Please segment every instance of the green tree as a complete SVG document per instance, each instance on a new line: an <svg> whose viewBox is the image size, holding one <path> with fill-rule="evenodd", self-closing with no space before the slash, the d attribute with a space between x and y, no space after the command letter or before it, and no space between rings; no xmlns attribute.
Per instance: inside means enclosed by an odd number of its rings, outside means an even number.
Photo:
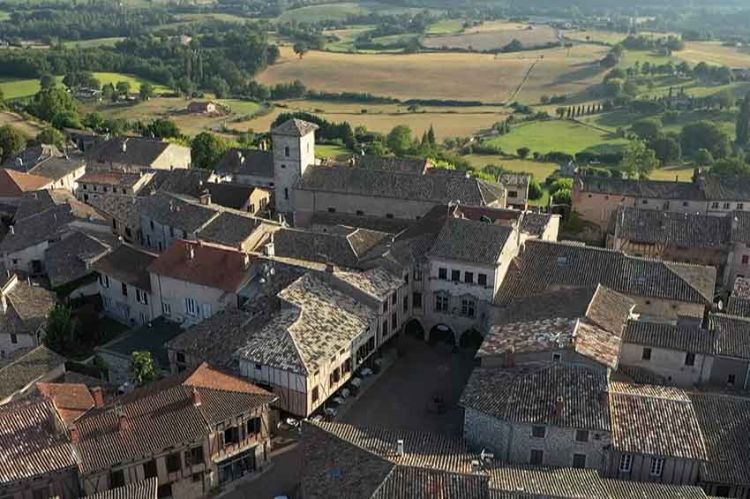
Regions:
<svg viewBox="0 0 750 499"><path fill-rule="evenodd" d="M529 148L527 147L522 147L517 149L517 154L520 158L524 159L528 157L529 153L531 152Z"/></svg>
<svg viewBox="0 0 750 499"><path fill-rule="evenodd" d="M126 81L118 81L115 86L116 92L119 95L127 98L129 95L131 89L131 85L130 82Z"/></svg>
<svg viewBox="0 0 750 499"><path fill-rule="evenodd" d="M681 147L679 142L676 138L669 136L655 138L649 142L649 147L653 149L658 160L663 164L678 162L681 157Z"/></svg>
<svg viewBox="0 0 750 499"><path fill-rule="evenodd" d="M296 55L298 55L299 59L302 59L305 53L306 54L309 50L309 49L306 43L302 42L298 42L293 45L293 50Z"/></svg>
<svg viewBox="0 0 750 499"><path fill-rule="evenodd" d="M750 166L741 159L739 158L727 158L716 161L710 169L710 173L717 175L746 175L750 174Z"/></svg>
<svg viewBox="0 0 750 499"><path fill-rule="evenodd" d="M41 144L48 144L57 146L58 148L62 148L64 144L65 138L62 132L52 127L45 127L42 131L38 133L36 137L36 141Z"/></svg>
<svg viewBox="0 0 750 499"><path fill-rule="evenodd" d="M529 184L528 197L531 200L537 200L541 199L543 195L543 191L538 181L532 179Z"/></svg>
<svg viewBox="0 0 750 499"><path fill-rule="evenodd" d="M53 116L51 122L54 127L58 129L70 128L74 128L78 129L82 128L82 124L79 116L77 112L73 111L64 111L58 113Z"/></svg>
<svg viewBox="0 0 750 499"><path fill-rule="evenodd" d="M621 165L623 172L630 178L646 178L658 165L658 161L653 150L647 147L646 143L640 140L631 140L625 149Z"/></svg>
<svg viewBox="0 0 750 499"><path fill-rule="evenodd" d="M111 101L116 99L116 92L113 83L108 83L102 86L102 98L105 100Z"/></svg>
<svg viewBox="0 0 750 499"><path fill-rule="evenodd" d="M741 103L736 122L736 143L741 147L746 145L750 139L750 93L743 98Z"/></svg>
<svg viewBox="0 0 750 499"><path fill-rule="evenodd" d="M436 144L436 137L434 129L432 125L430 125L430 126L427 133L427 142L428 142L430 146L434 147Z"/></svg>
<svg viewBox="0 0 750 499"><path fill-rule="evenodd" d="M104 118L98 112L93 112L86 115L82 121L82 123L85 127L95 131L100 132L104 131Z"/></svg>
<svg viewBox="0 0 750 499"><path fill-rule="evenodd" d="M139 98L144 101L151 99L155 94L154 86L149 82L145 82L140 85L139 92Z"/></svg>
<svg viewBox="0 0 750 499"><path fill-rule="evenodd" d="M220 99L228 96L230 92L230 88L228 83L223 78L219 77L213 77L210 82L210 88L214 93L216 97Z"/></svg>
<svg viewBox="0 0 750 499"><path fill-rule="evenodd" d="M712 122L705 121L689 124L684 127L680 134L680 142L684 156L693 156L699 149L704 148L711 152L714 158L719 159L726 157L728 155L730 148L728 136Z"/></svg>
<svg viewBox="0 0 750 499"><path fill-rule="evenodd" d="M413 145L412 132L408 126L404 125L398 125L391 130L387 136L386 140L386 144L391 151L398 156L402 156L409 153L411 150Z"/></svg>
<svg viewBox="0 0 750 499"><path fill-rule="evenodd" d="M35 96L34 99L27 109L32 114L43 120L51 122L55 115L68 112L78 114L78 103L66 90L60 87L52 87L40 90Z"/></svg>
<svg viewBox="0 0 750 499"><path fill-rule="evenodd" d="M19 131L9 125L0 126L0 156L4 162L9 158L25 149L27 142L26 137Z"/></svg>
<svg viewBox="0 0 750 499"><path fill-rule="evenodd" d="M639 138L646 141L650 141L659 137L662 133L662 128L661 123L654 119L644 119L634 122L631 126L630 131L634 133Z"/></svg>
<svg viewBox="0 0 750 499"><path fill-rule="evenodd" d="M55 87L56 83L55 77L52 75L47 73L40 76L40 85L42 90L49 89Z"/></svg>
<svg viewBox="0 0 750 499"><path fill-rule="evenodd" d="M57 304L48 315L45 330L44 342L49 348L58 352L63 352L76 344L76 324L70 307L61 304Z"/></svg>
<svg viewBox="0 0 750 499"><path fill-rule="evenodd" d="M214 167L230 147L228 142L224 139L208 132L202 132L195 136L191 144L192 166L199 168L209 169Z"/></svg>
<svg viewBox="0 0 750 499"><path fill-rule="evenodd" d="M572 193L571 189L560 189L551 195L552 203L555 204L571 205L572 199Z"/></svg>
<svg viewBox="0 0 750 499"><path fill-rule="evenodd" d="M132 377L137 386L143 386L155 380L157 375L156 367L150 351L134 351L131 355L131 363Z"/></svg>
<svg viewBox="0 0 750 499"><path fill-rule="evenodd" d="M180 137L181 133L176 123L169 119L163 118L159 118L152 121L146 128L145 132L154 137L162 139Z"/></svg>
<svg viewBox="0 0 750 499"><path fill-rule="evenodd" d="M714 157L708 149L702 148L695 153L694 158L695 163L699 166L711 166L714 162Z"/></svg>
<svg viewBox="0 0 750 499"><path fill-rule="evenodd" d="M573 186L573 179L567 178L561 178L556 180L551 184L549 189L550 195L554 195L557 192L561 190L572 190Z"/></svg>

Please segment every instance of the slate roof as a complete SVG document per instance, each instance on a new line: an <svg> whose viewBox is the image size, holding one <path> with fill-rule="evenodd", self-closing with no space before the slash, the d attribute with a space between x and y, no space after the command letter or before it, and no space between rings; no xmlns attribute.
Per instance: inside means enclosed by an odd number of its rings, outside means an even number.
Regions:
<svg viewBox="0 0 750 499"><path fill-rule="evenodd" d="M40 213L30 216L18 221L13 227L13 231L7 233L0 243L0 252L11 253L25 249L55 238L60 232L66 229L67 224L75 220L74 216L69 205L62 205L52 207Z"/></svg>
<svg viewBox="0 0 750 499"><path fill-rule="evenodd" d="M132 188L142 180L143 175L139 173L129 173L117 171L91 171L86 173L78 179L78 183L83 184L94 184L114 187L119 188Z"/></svg>
<svg viewBox="0 0 750 499"><path fill-rule="evenodd" d="M38 164L42 161L51 157L61 157L63 154L56 146L47 144L39 144L28 147L7 159L1 166L4 168L10 168L18 171L27 173Z"/></svg>
<svg viewBox="0 0 750 499"><path fill-rule="evenodd" d="M337 226L366 229L378 232L383 232L391 234L398 234L413 224L415 221L394 218L392 219L365 215L361 216L343 213L313 212L310 224L312 226L322 225L325 226Z"/></svg>
<svg viewBox="0 0 750 499"><path fill-rule="evenodd" d="M705 494L700 487L667 485L661 484L601 478L596 470L590 469L560 468L546 468L526 466L509 466L502 465L489 470L491 497L504 498L508 497L521 498L567 498L576 499L585 498L616 499L671 499L706 498Z"/></svg>
<svg viewBox="0 0 750 499"><path fill-rule="evenodd" d="M118 243L116 239L109 234L92 234L76 230L58 242L53 244L45 250L45 269L52 288L58 287L84 277L92 272L90 265L93 261L109 253Z"/></svg>
<svg viewBox="0 0 750 499"><path fill-rule="evenodd" d="M95 403L94 399L89 389L85 384L77 383L55 383L39 382L36 386L40 395L50 400L53 404L59 416L66 424L70 426L81 416L94 407Z"/></svg>
<svg viewBox="0 0 750 499"><path fill-rule="evenodd" d="M307 273L277 294L287 305L272 317L256 334L252 335L238 353L240 357L250 362L263 364L305 375L314 371L343 348L349 348L351 341L366 331L378 316L378 312L371 309L332 287L319 276Z"/></svg>
<svg viewBox="0 0 750 499"><path fill-rule="evenodd" d="M750 191L750 176L744 175L708 175L699 176L698 183L708 201L739 201L746 200Z"/></svg>
<svg viewBox="0 0 750 499"><path fill-rule="evenodd" d="M670 349L687 352L706 354L712 355L715 351L714 333L699 327L684 326L668 323L640 321L630 320L627 325L623 337L623 342L647 346Z"/></svg>
<svg viewBox="0 0 750 499"><path fill-rule="evenodd" d="M565 243L557 243L538 240L527 240L522 251L510 267L497 295L497 304L508 305L521 296L534 296L563 289L580 288L593 288L600 284L620 293L624 294L694 303L708 304L712 302L717 270L711 267L659 261L629 256L616 251Z"/></svg>
<svg viewBox="0 0 750 499"><path fill-rule="evenodd" d="M243 252L207 243L181 240L176 240L147 267L148 272L178 280L222 290L229 293L237 293L240 289L250 278L252 273L251 266L253 258Z"/></svg>
<svg viewBox="0 0 750 499"><path fill-rule="evenodd" d="M0 169L0 197L18 197L27 192L42 189L49 186L52 182L49 178L31 174L20 172L6 168Z"/></svg>
<svg viewBox="0 0 750 499"><path fill-rule="evenodd" d="M313 132L319 128L316 124L294 118L286 121L278 125L271 130L272 135L284 135L296 137L301 137Z"/></svg>
<svg viewBox="0 0 750 499"><path fill-rule="evenodd" d="M139 289L150 292L151 290L150 278L148 268L156 259L157 255L148 252L127 244L123 243L108 254L99 259L92 264L92 269L102 274L106 274L120 281L134 286Z"/></svg>
<svg viewBox="0 0 750 499"><path fill-rule="evenodd" d="M386 198L428 202L443 204L459 201L466 204L481 205L505 204L505 190L501 185L470 177L454 175L421 175L343 166L335 167L313 165L308 167L296 186L299 190L323 191Z"/></svg>
<svg viewBox="0 0 750 499"><path fill-rule="evenodd" d="M84 497L87 499L157 499L158 477L152 477L144 480L127 484L121 487L114 488Z"/></svg>
<svg viewBox="0 0 750 499"><path fill-rule="evenodd" d="M108 194L109 195L90 197L86 202L98 211L124 224L132 230L140 227L140 211L143 204L143 198L135 196Z"/></svg>
<svg viewBox="0 0 750 499"><path fill-rule="evenodd" d="M195 202L189 202L176 196L161 191L144 198L140 205L140 214L161 224L182 230L189 234L197 231L218 215L218 211Z"/></svg>
<svg viewBox="0 0 750 499"><path fill-rule="evenodd" d="M610 431L610 417L604 396L607 391L607 373L578 365L566 365L555 363L544 367L520 367L507 369L489 368L477 368L473 371L461 396L460 405L474 409L497 419L514 423L549 425L563 427L606 431Z"/></svg>
<svg viewBox="0 0 750 499"><path fill-rule="evenodd" d="M584 176L576 180L580 182L583 191L596 193L627 196L641 198L653 198L669 200L688 200L701 201L705 200L704 194L697 184L685 182L622 179L588 176Z"/></svg>
<svg viewBox="0 0 750 499"><path fill-rule="evenodd" d="M34 334L45 325L49 313L54 307L56 303L56 295L50 291L37 285L33 285L24 280L18 279L16 283L12 285L11 289L4 292L9 307L4 314L0 313L0 329L4 332L13 332L17 334Z"/></svg>
<svg viewBox="0 0 750 499"><path fill-rule="evenodd" d="M513 230L510 228L488 223L470 220L454 218L449 218L440 232L429 254L433 257L455 260L477 264L495 265L498 261Z"/></svg>
<svg viewBox="0 0 750 499"><path fill-rule="evenodd" d="M272 182L274 175L273 151L263 151L252 149L246 149L230 148L224 155L219 162L214 168L217 173L221 175L245 175L265 178Z"/></svg>
<svg viewBox="0 0 750 499"><path fill-rule="evenodd" d="M686 392L678 388L637 385L620 382L611 382L609 400L614 448L620 452L644 454L698 460L707 460L707 454L702 432L692 403Z"/></svg>
<svg viewBox="0 0 750 499"><path fill-rule="evenodd" d="M77 421L79 440L74 445L80 457L80 468L82 473L109 469L115 466L188 443L201 441L219 424L226 420L272 402L276 397L246 381L223 372L206 364L202 364L193 370L158 381L115 400L103 408L91 411ZM198 407L193 402L194 390L198 393L201 403ZM127 423L120 429L118 413L122 414Z"/></svg>
<svg viewBox="0 0 750 499"><path fill-rule="evenodd" d="M48 178L55 181L61 180L68 175L85 166L83 155L77 154L66 157L51 157L38 163L29 173Z"/></svg>
<svg viewBox="0 0 750 499"><path fill-rule="evenodd" d="M232 247L238 247L249 239L263 223L262 219L253 217L248 215L244 215L228 212L222 212L197 232L196 237L202 240Z"/></svg>
<svg viewBox="0 0 750 499"><path fill-rule="evenodd" d="M379 300L384 301L400 288L404 284L404 280L381 267L377 267L363 271L346 271L336 270L334 276L339 279L372 296Z"/></svg>
<svg viewBox="0 0 750 499"><path fill-rule="evenodd" d="M251 195L256 188L238 184L226 183L206 183L205 187L207 188L210 194L212 203L225 207L238 210L243 210L246 205L249 201Z"/></svg>
<svg viewBox="0 0 750 499"><path fill-rule="evenodd" d="M44 346L38 346L0 369L0 401L7 398L61 366L65 363L66 359Z"/></svg>
<svg viewBox="0 0 750 499"><path fill-rule="evenodd" d="M345 267L356 267L366 253L391 236L385 233L361 229L354 229L345 234L324 233L285 228L274 233L275 250L278 257L324 263L331 263Z"/></svg>
<svg viewBox="0 0 750 499"><path fill-rule="evenodd" d="M733 211L726 216L731 220L732 226L732 241L739 243L750 244L750 212L740 211Z"/></svg>
<svg viewBox="0 0 750 499"><path fill-rule="evenodd" d="M422 158L405 158L392 156L356 155L352 157L353 166L363 168L396 172L419 174L424 174L431 166L430 161Z"/></svg>
<svg viewBox="0 0 750 499"><path fill-rule="evenodd" d="M74 453L67 437L55 424L57 417L51 401L42 399L32 399L11 402L0 407L0 460L3 464L0 468L0 486L49 474L73 469L76 464Z"/></svg>
<svg viewBox="0 0 750 499"><path fill-rule="evenodd" d="M145 188L141 190L141 193L159 190L166 192L196 197L200 195L212 174L211 170L195 168L185 169L163 170L154 172L153 176Z"/></svg>
<svg viewBox="0 0 750 499"><path fill-rule="evenodd" d="M150 167L166 150L171 144L160 140L132 137L115 137L98 144L91 148L87 153L88 161L103 162L124 163L146 167ZM123 145L125 145L125 151L123 151Z"/></svg>
<svg viewBox="0 0 750 499"><path fill-rule="evenodd" d="M617 238L642 243L657 244L690 248L721 249L729 245L732 235L732 220L730 216L716 216L688 213L676 213L667 211L631 208L623 208L614 214L617 223L614 233Z"/></svg>
<svg viewBox="0 0 750 499"><path fill-rule="evenodd" d="M716 336L716 354L719 356L731 357L745 359L750 359L750 319L741 317L737 317L721 314L709 314L709 328Z"/></svg>
<svg viewBox="0 0 750 499"><path fill-rule="evenodd" d="M750 426L750 399L743 397L711 393L690 393L689 397L692 402L705 442L708 460L702 465L701 480L712 483L735 484L745 486L750 485L750 460L748 454L750 447L750 434L747 430Z"/></svg>

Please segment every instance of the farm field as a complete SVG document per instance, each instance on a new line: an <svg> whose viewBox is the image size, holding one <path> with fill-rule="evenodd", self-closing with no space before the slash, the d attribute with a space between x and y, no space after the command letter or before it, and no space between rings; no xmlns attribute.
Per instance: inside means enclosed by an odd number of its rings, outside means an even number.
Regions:
<svg viewBox="0 0 750 499"><path fill-rule="evenodd" d="M718 42L687 42L684 50L675 53L675 56L692 64L696 64L700 62L704 62L717 65L725 65L734 68L750 68L750 51L747 49L741 49L734 47L727 47Z"/></svg>
<svg viewBox="0 0 750 499"><path fill-rule="evenodd" d="M22 116L16 113L8 111L0 111L0 126L9 125L23 133L29 137L34 137L42 130L42 126L32 121L27 120Z"/></svg>
<svg viewBox="0 0 750 499"><path fill-rule="evenodd" d="M0 9L0 21L5 21L9 19L10 19L10 13L6 11L1 11Z"/></svg>
<svg viewBox="0 0 750 499"><path fill-rule="evenodd" d="M357 3L352 2L348 3L336 3L312 5L286 11L281 14L277 19L278 22L291 22L291 21L312 23L327 20L344 20L350 15L363 14L368 11Z"/></svg>
<svg viewBox="0 0 750 499"><path fill-rule="evenodd" d="M569 121L557 120L552 120L518 125L507 134L490 139L487 143L499 147L507 153L514 153L518 148L527 147L533 152L544 153L558 151L573 154L589 149L600 150L624 145L626 140L612 137L608 133L583 125Z"/></svg>
<svg viewBox="0 0 750 499"><path fill-rule="evenodd" d="M350 28L329 30L323 31L323 35L327 37L335 38L335 41L326 42L325 49L327 50L337 52L352 52L356 50L354 43L355 40L359 35L372 29L372 26L363 25Z"/></svg>
<svg viewBox="0 0 750 499"><path fill-rule="evenodd" d="M129 82L131 86L131 92L138 92L141 84L147 80L138 77L121 73L105 72L93 72L94 75L99 81L103 85L110 83L115 84L118 82L125 81ZM158 84L152 82L156 93L169 92L168 88L162 85Z"/></svg>
<svg viewBox="0 0 750 499"><path fill-rule="evenodd" d="M72 41L68 41L63 43L64 46L68 48L78 47L79 48L86 48L108 46L114 46L116 43L125 39L124 37L110 37L106 38L98 38L86 40Z"/></svg>
<svg viewBox="0 0 750 499"><path fill-rule="evenodd" d="M522 43L524 47L541 47L558 41L556 30L549 26L520 25L498 29L488 29L485 25L458 33L423 37L421 41L424 46L429 48L438 49L445 47L453 49L484 51L499 49L516 40Z"/></svg>
<svg viewBox="0 0 750 499"><path fill-rule="evenodd" d="M601 68L595 63L607 50L603 47L581 45L570 49L556 49L496 55L455 53L389 54L351 54L311 51L301 61L289 47L282 47L280 61L259 75L258 80L263 83L270 84L300 80L310 89L334 89L340 91L368 92L375 95L389 96L402 99L421 98L476 100L488 103L499 103L511 98L524 80L524 76L535 61L542 61L521 92L535 99L544 93L575 93L600 80Z"/></svg>
<svg viewBox="0 0 750 499"><path fill-rule="evenodd" d="M439 21L438 21L429 26L426 32L428 34L442 34L455 33L461 31L463 27L463 21L459 19L444 19Z"/></svg>
<svg viewBox="0 0 750 499"><path fill-rule="evenodd" d="M507 108L496 106L468 107L419 107L416 112L407 111L407 106L392 104L345 103L309 100L292 100L284 102L270 113L250 120L228 123L227 128L243 131L250 129L257 131L266 131L279 114L285 112L302 111L315 114L332 122L349 122L353 127L364 126L369 130L386 133L398 125L408 125L416 136L420 136L432 125L439 140L449 137L465 137L472 136L481 130L489 128L496 122L504 120L510 112Z"/></svg>
<svg viewBox="0 0 750 499"><path fill-rule="evenodd" d="M40 89L40 83L38 79L3 79L0 76L0 89L3 93L5 99L13 99L34 96ZM56 77L58 83L61 83L63 77Z"/></svg>
<svg viewBox="0 0 750 499"><path fill-rule="evenodd" d="M676 165L674 166L666 166L656 169L650 174L649 178L653 180L673 181L676 180L683 182L691 182L694 171L692 166Z"/></svg>
<svg viewBox="0 0 750 499"><path fill-rule="evenodd" d="M623 33L601 30L589 29L584 29L580 30L574 30L564 31L563 36L567 39L583 42L601 43L609 45L614 45L625 39L627 35Z"/></svg>

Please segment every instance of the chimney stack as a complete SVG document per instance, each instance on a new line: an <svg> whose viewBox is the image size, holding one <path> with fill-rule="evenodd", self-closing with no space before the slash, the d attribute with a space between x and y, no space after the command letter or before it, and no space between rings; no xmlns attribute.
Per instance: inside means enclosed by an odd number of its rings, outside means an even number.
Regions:
<svg viewBox="0 0 750 499"><path fill-rule="evenodd" d="M72 425L69 429L69 436L71 443L77 443L79 440L79 433L77 427L73 426Z"/></svg>
<svg viewBox="0 0 750 499"><path fill-rule="evenodd" d="M211 195L209 190L207 189L206 189L201 192L199 199L200 204L206 206L207 206L211 204Z"/></svg>
<svg viewBox="0 0 750 499"><path fill-rule="evenodd" d="M15 229L13 225L10 225L9 228L9 233L10 235L14 235L15 233Z"/></svg>
<svg viewBox="0 0 750 499"><path fill-rule="evenodd" d="M192 389L192 397L193 405L196 407L200 407L202 404L202 400L199 392L195 386L193 386Z"/></svg>
<svg viewBox="0 0 750 499"><path fill-rule="evenodd" d="M92 398L94 399L94 407L99 408L104 407L104 393L102 387L97 386L92 388L91 391Z"/></svg>
<svg viewBox="0 0 750 499"><path fill-rule="evenodd" d="M564 407L564 402L563 398L560 396L556 399L553 411L553 415L558 416L562 414Z"/></svg>
<svg viewBox="0 0 750 499"><path fill-rule="evenodd" d="M123 432L129 430L130 428L128 420L126 415L121 411L120 411L118 415L118 427L119 431Z"/></svg>
<svg viewBox="0 0 750 499"><path fill-rule="evenodd" d="M400 456L404 456L405 452L404 447L404 440L402 439L398 439L397 442L397 455Z"/></svg>

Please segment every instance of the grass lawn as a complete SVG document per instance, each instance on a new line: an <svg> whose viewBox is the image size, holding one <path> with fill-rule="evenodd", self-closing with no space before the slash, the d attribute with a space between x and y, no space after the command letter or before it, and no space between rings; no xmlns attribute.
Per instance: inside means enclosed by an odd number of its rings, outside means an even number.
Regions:
<svg viewBox="0 0 750 499"><path fill-rule="evenodd" d="M6 11L0 11L0 21L5 21L10 19L10 13Z"/></svg>
<svg viewBox="0 0 750 499"><path fill-rule="evenodd" d="M99 80L102 85L110 83L114 85L118 82L125 81L129 82L131 86L131 92L138 92L140 88L141 83L146 81L145 79L135 76L121 73L105 72L93 72L94 76ZM165 86L152 82L156 93L169 92L170 90Z"/></svg>
<svg viewBox="0 0 750 499"><path fill-rule="evenodd" d="M518 125L513 128L510 133L489 140L490 144L501 147L503 151L513 154L521 147L528 147L532 152L546 153L554 151L559 151L574 154L588 149L622 145L627 142L623 139L613 138L607 133L574 122L558 120L551 120Z"/></svg>
<svg viewBox="0 0 750 499"><path fill-rule="evenodd" d="M627 35L624 33L620 33L612 31L596 30L590 30L582 29L584 30L566 31L564 33L565 38L572 40L593 42L598 43L602 43L610 45L614 45L625 39Z"/></svg>
<svg viewBox="0 0 750 499"><path fill-rule="evenodd" d="M76 47L81 48L104 47L111 47L120 41L124 40L126 37L109 37L107 38L99 38L86 40L72 41L68 41L62 44L67 48L72 48Z"/></svg>
<svg viewBox="0 0 750 499"><path fill-rule="evenodd" d="M665 166L654 170L649 177L650 179L655 180L672 181L676 180L686 182L691 181L694 170L692 166L676 165L672 166Z"/></svg>
<svg viewBox="0 0 750 499"><path fill-rule="evenodd" d="M11 99L27 97L35 95L40 89L40 83L38 79L4 79L0 78L0 89L3 93L5 99ZM56 77L57 83L61 83L63 77Z"/></svg>
<svg viewBox="0 0 750 499"><path fill-rule="evenodd" d="M533 175L534 179L541 183L550 175L556 171L559 167L556 163L533 161L535 160L524 160L517 158L494 155L470 154L463 157L470 162L475 169L480 170L485 166L489 164L500 166L509 171L520 173L528 173Z"/></svg>
<svg viewBox="0 0 750 499"><path fill-rule="evenodd" d="M463 29L463 25L464 21L460 19L444 19L434 23L427 28L426 34L444 34L455 33L459 32Z"/></svg>
<svg viewBox="0 0 750 499"><path fill-rule="evenodd" d="M720 42L687 42L684 50L674 53L675 57L693 64L701 62L717 65L725 65L734 68L745 68L750 67L750 51L746 49L722 46Z"/></svg>
<svg viewBox="0 0 750 499"><path fill-rule="evenodd" d="M312 23L330 20L344 20L350 15L354 15L366 13L366 9L356 3L336 3L312 5L290 10L283 12L276 20L280 22L289 22L294 21L299 22Z"/></svg>
<svg viewBox="0 0 750 499"><path fill-rule="evenodd" d="M348 151L344 146L332 144L318 144L315 148L315 153L316 157L321 158L336 158L342 156L347 156L351 155L351 151Z"/></svg>
<svg viewBox="0 0 750 499"><path fill-rule="evenodd" d="M536 103L542 94L576 94L601 81L604 71L596 62L604 56L607 48L590 45L580 45L569 49L559 48L503 54L456 53L384 54L357 54L311 51L300 60L289 47L281 47L281 59L257 77L260 83L271 84L300 80L310 89L364 92L403 99L422 98L476 100L488 103L500 103L512 97L533 64L537 62L530 77L524 84L520 96L521 100Z"/></svg>
<svg viewBox="0 0 750 499"><path fill-rule="evenodd" d="M324 36L336 37L335 41L328 42L325 46L326 50L337 52L352 52L356 51L354 44L355 39L361 34L370 30L374 27L364 25L350 28L331 30L327 30L323 32Z"/></svg>
<svg viewBox="0 0 750 499"><path fill-rule="evenodd" d="M646 51L626 50L620 65L625 68L633 66L636 62L636 61L642 64L646 62L659 65L671 62L676 64L680 61L674 57L661 55L652 51Z"/></svg>

